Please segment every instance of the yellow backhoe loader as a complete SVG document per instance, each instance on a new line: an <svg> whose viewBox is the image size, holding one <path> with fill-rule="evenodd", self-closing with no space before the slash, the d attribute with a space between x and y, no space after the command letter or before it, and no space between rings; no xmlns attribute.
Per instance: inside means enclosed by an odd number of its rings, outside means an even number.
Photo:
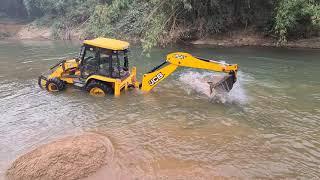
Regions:
<svg viewBox="0 0 320 180"><path fill-rule="evenodd" d="M38 80L38 83L40 87L50 92L56 92L64 90L69 85L73 85L81 88L89 92L91 95L100 97L109 94L120 95L122 91L125 91L131 88L138 88L145 92L149 92L162 81L170 75L179 67L186 67L202 69L218 72L226 73L226 75L215 79L209 82L211 91L216 90L230 91L237 79L238 64L228 64L212 60L195 57L187 53L179 52L169 54L163 63L144 75L141 83L138 82L136 77L137 73L135 66L130 71L129 67L128 52L129 44L130 43L118 40L105 38L97 38L90 40L85 40L81 48L80 55L78 58L71 59L62 61L50 68L49 72L40 76Z"/></svg>

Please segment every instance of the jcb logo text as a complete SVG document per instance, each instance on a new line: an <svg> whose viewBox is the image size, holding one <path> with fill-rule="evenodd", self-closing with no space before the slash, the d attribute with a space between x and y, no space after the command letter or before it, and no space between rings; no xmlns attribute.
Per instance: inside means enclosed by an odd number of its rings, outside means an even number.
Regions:
<svg viewBox="0 0 320 180"><path fill-rule="evenodd" d="M158 81L164 78L164 76L161 72L159 73L149 81L149 85L151 86L155 85Z"/></svg>

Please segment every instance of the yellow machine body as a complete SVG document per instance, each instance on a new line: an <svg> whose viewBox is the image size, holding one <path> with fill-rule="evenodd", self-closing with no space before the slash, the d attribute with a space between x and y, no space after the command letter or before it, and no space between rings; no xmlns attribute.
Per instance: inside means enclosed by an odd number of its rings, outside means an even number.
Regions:
<svg viewBox="0 0 320 180"><path fill-rule="evenodd" d="M120 95L122 90L127 91L129 87L129 86L138 87L139 87L138 83L136 83L136 67L133 67L131 71L130 76L125 79L121 80L122 79L109 78L104 76L98 75L93 75L89 77L86 81L86 83L87 85L90 80L97 80L108 83L111 83L113 88L114 88L114 94L115 96L119 96Z"/></svg>
<svg viewBox="0 0 320 180"><path fill-rule="evenodd" d="M92 80L98 80L106 83L110 83L111 85L114 89L114 93L115 97L120 95L122 90L128 90L129 85L130 86L139 87L139 83L137 83L136 78L137 70L136 72L136 67L133 67L130 72L130 76L124 79L119 79L107 77L100 75L93 75L89 76L86 80L86 84ZM60 65L48 76L48 79L57 78L67 83L68 84L74 84L75 78L69 76L70 72L70 70L75 69L76 69L75 75L80 75L80 71L78 68L80 63L75 60L77 59L71 59ZM43 88L45 85L43 82L42 84Z"/></svg>
<svg viewBox="0 0 320 180"><path fill-rule="evenodd" d="M102 37L90 40L86 40L82 43L89 45L106 49L115 50L124 50L128 49L130 44L127 42L119 40L107 38L100 38Z"/></svg>
<svg viewBox="0 0 320 180"><path fill-rule="evenodd" d="M106 94L105 89L107 89L116 96L120 95L121 91L125 91L131 88L139 88L145 92L149 92L162 81L172 74L178 67L185 67L201 69L217 72L221 72L229 74L222 80L224 81L214 84L210 84L211 89L221 85L226 91L230 91L237 78L238 64L229 64L217 61L195 57L188 53L178 52L167 55L166 61L149 72L143 75L142 83L137 82L137 71L135 66L130 70L126 67L126 76L120 76L118 52L126 52L130 44L126 42L117 40L104 38L97 38L92 40L85 40L83 47L88 48L83 50L84 55L80 54L80 58L77 58L63 61L51 68L48 76L40 75L38 84L39 82L40 87L45 88L49 91L55 92L63 89L66 84L76 85L80 83L90 94L98 96L103 96ZM84 78L83 75L83 70L85 58L85 51L89 49L91 50L95 49L96 54L102 52L109 53L111 58L111 68L112 66L112 56L116 53L118 64L119 76L118 78L112 77L112 72L110 76L99 73L94 73L90 74ZM97 57L99 58L99 63L102 61L99 54ZM90 56L89 60L96 59Z"/></svg>

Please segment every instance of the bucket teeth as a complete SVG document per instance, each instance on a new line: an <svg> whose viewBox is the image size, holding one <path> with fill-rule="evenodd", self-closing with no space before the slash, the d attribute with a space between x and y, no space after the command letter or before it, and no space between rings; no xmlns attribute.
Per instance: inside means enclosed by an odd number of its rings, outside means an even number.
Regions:
<svg viewBox="0 0 320 180"><path fill-rule="evenodd" d="M208 82L210 86L210 94L212 94L214 92L228 92L232 89L235 82L236 82L236 78L235 75L231 74L230 75L218 77L215 78L218 78L213 80Z"/></svg>

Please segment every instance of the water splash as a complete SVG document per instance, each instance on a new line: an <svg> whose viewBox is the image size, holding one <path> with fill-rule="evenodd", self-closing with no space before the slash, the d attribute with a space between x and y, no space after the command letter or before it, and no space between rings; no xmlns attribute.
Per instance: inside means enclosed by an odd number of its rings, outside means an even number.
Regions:
<svg viewBox="0 0 320 180"><path fill-rule="evenodd" d="M231 103L244 104L248 102L248 99L245 90L242 85L241 80L244 76L242 72L238 73L238 80L234 85L233 89L228 93L221 93L213 92L211 95L210 90L210 86L207 82L209 81L209 79L213 78L218 75L218 74L210 72L203 72L201 73L199 72L198 72L191 71L180 74L179 81L181 81L185 86L188 93L195 92L199 94L201 94L209 98L211 102L226 103Z"/></svg>

